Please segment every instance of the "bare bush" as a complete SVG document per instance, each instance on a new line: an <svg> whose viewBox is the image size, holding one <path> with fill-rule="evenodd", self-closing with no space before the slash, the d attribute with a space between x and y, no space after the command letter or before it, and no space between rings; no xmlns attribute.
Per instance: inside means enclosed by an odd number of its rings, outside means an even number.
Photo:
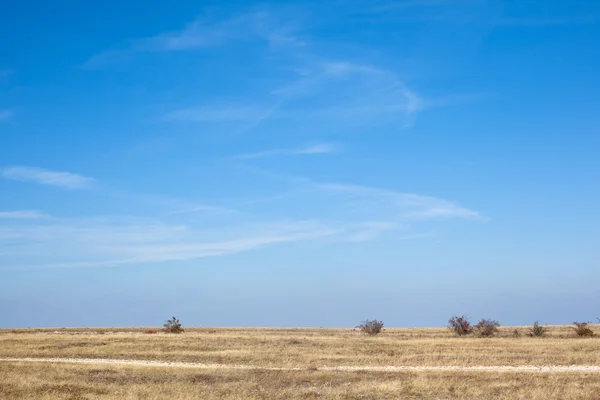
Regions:
<svg viewBox="0 0 600 400"><path fill-rule="evenodd" d="M448 328L452 331L458 336L464 336L468 335L472 333L473 329L467 317L463 315L464 316L453 316L449 319L448 324Z"/></svg>
<svg viewBox="0 0 600 400"><path fill-rule="evenodd" d="M521 337L521 333L520 330L515 328L512 333L512 337L519 338L517 337Z"/></svg>
<svg viewBox="0 0 600 400"><path fill-rule="evenodd" d="M372 320L366 320L361 324L356 327L362 332L362 333L373 336L377 335L382 332L384 324L382 321Z"/></svg>
<svg viewBox="0 0 600 400"><path fill-rule="evenodd" d="M474 330L477 335L481 337L490 337L494 336L498 333L498 329L500 325L498 321L493 320L489 319L482 319L474 326Z"/></svg>
<svg viewBox="0 0 600 400"><path fill-rule="evenodd" d="M590 329L589 324L589 322L574 322L572 328L579 337L590 337L594 336L594 332Z"/></svg>
<svg viewBox="0 0 600 400"><path fill-rule="evenodd" d="M546 328L540 325L539 326L539 321L535 321L529 331L529 336L534 337L541 337L545 335L547 330Z"/></svg>
<svg viewBox="0 0 600 400"><path fill-rule="evenodd" d="M185 332L182 326L182 325L178 319L174 317L171 318L173 319L167 320L163 326L163 330L167 333L173 333L177 334Z"/></svg>

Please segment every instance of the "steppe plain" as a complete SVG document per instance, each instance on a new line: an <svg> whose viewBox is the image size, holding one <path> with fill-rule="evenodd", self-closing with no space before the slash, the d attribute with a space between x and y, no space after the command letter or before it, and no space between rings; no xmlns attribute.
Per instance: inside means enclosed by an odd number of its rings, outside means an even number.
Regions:
<svg viewBox="0 0 600 400"><path fill-rule="evenodd" d="M527 337L527 327L502 327L498 336L492 338L456 337L446 328L385 329L379 336L365 336L355 329L186 328L183 334L144 333L153 328L10 329L0 330L0 399L172 399L480 399L600 399L600 337L578 338L569 326L551 326L544 338ZM600 325L591 328L600 335ZM513 335L516 328L520 335Z"/></svg>

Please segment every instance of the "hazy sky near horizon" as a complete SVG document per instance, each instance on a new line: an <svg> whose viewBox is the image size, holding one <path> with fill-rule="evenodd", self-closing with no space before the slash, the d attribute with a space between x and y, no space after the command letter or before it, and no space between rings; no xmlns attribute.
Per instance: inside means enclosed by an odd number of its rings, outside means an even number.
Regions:
<svg viewBox="0 0 600 400"><path fill-rule="evenodd" d="M468 0L229 1L102 1L4 1L0 24L0 327L159 325L174 314L186 325L237 326L354 326L366 318L382 319L388 326L441 326L452 313L494 318L505 324L566 323L599 317L600 245L600 1Z"/></svg>

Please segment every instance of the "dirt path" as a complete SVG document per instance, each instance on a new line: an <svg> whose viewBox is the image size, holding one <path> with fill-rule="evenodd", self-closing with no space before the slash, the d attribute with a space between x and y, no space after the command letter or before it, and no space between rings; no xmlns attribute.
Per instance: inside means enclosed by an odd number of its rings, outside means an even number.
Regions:
<svg viewBox="0 0 600 400"><path fill-rule="evenodd" d="M600 366L573 365L569 366L545 365L546 366L522 365L520 366L339 366L335 367L329 366L316 367L320 371L370 371L393 372L397 371L418 372L434 371L451 372L475 372L479 371L498 372L581 372L596 373L600 372ZM294 371L304 371L315 370L315 368L285 367L270 367L247 365L213 364L209 364L182 362L155 361L139 360L101 359L63 358L4 358L0 357L0 361L11 362L34 362L102 365L176 367L185 368L208 369L251 370Z"/></svg>

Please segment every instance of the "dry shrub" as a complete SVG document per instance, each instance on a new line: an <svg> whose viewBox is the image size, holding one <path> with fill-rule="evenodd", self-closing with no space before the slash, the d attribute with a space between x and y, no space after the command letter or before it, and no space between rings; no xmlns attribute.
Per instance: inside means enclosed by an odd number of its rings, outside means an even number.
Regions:
<svg viewBox="0 0 600 400"><path fill-rule="evenodd" d="M590 329L589 324L589 322L574 322L572 328L579 337L590 337L594 336L594 332Z"/></svg>
<svg viewBox="0 0 600 400"><path fill-rule="evenodd" d="M155 334L158 332L155 330L146 330L145 329L144 334Z"/></svg>
<svg viewBox="0 0 600 400"><path fill-rule="evenodd" d="M458 336L464 336L468 335L472 333L473 329L467 317L463 315L464 316L453 316L449 319L448 324L448 328L452 331Z"/></svg>
<svg viewBox="0 0 600 400"><path fill-rule="evenodd" d="M180 322L177 318L173 317L172 319L166 321L164 325L163 326L163 330L167 333L173 333L177 334L185 332L184 331Z"/></svg>
<svg viewBox="0 0 600 400"><path fill-rule="evenodd" d="M534 337L541 337L545 335L547 331L545 327L541 326L538 321L535 321L529 331L529 336Z"/></svg>
<svg viewBox="0 0 600 400"><path fill-rule="evenodd" d="M382 332L384 324L382 321L372 320L366 320L361 324L357 327L362 333L373 336L377 335Z"/></svg>
<svg viewBox="0 0 600 400"><path fill-rule="evenodd" d="M494 336L498 333L498 329L500 325L498 321L493 320L489 319L482 319L474 326L474 330L478 336L483 337L490 337Z"/></svg>

